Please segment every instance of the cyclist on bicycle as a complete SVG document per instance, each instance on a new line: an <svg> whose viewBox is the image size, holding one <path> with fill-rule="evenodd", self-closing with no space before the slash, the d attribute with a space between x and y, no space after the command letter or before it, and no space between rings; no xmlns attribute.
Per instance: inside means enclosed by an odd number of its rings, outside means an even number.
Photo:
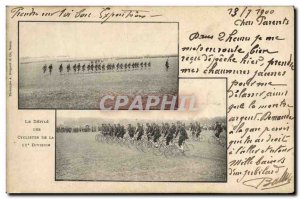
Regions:
<svg viewBox="0 0 300 199"><path fill-rule="evenodd" d="M121 130L120 125L121 124L117 124L117 126L115 123L114 128L115 136L119 138L121 133L120 130Z"/></svg>
<svg viewBox="0 0 300 199"><path fill-rule="evenodd" d="M222 125L223 131L226 131L227 128L226 123L223 122Z"/></svg>
<svg viewBox="0 0 300 199"><path fill-rule="evenodd" d="M195 127L194 123L190 123L190 131L192 132L192 136L196 135L195 134Z"/></svg>
<svg viewBox="0 0 300 199"><path fill-rule="evenodd" d="M175 124L177 125L173 124L174 125L176 130L175 137L176 139L178 135L179 135L180 129L181 128L180 123Z"/></svg>
<svg viewBox="0 0 300 199"><path fill-rule="evenodd" d="M161 129L163 130L161 130L163 135L165 136L163 137L166 137L168 133L167 124L168 123L162 123Z"/></svg>
<svg viewBox="0 0 300 199"><path fill-rule="evenodd" d="M134 138L135 132L135 131L134 127L130 124L128 124L128 126L127 130L130 137L130 138Z"/></svg>
<svg viewBox="0 0 300 199"><path fill-rule="evenodd" d="M154 131L153 134L154 132L153 137L153 142L156 143L157 143L157 142L161 136L161 131L159 127L159 126L154 124L153 131Z"/></svg>
<svg viewBox="0 0 300 199"><path fill-rule="evenodd" d="M215 135L218 139L219 138L221 133L222 133L222 127L220 123L218 122L216 122L215 129Z"/></svg>
<svg viewBox="0 0 300 199"><path fill-rule="evenodd" d="M118 133L118 129L116 124L114 124L113 127L113 136L117 137Z"/></svg>
<svg viewBox="0 0 300 199"><path fill-rule="evenodd" d="M47 65L45 64L43 67L43 73L45 73L47 69Z"/></svg>
<svg viewBox="0 0 300 199"><path fill-rule="evenodd" d="M49 68L49 71L50 75L51 75L53 67L51 63L48 68Z"/></svg>
<svg viewBox="0 0 300 199"><path fill-rule="evenodd" d="M70 70L70 64L68 64L67 67L67 72L71 71Z"/></svg>
<svg viewBox="0 0 300 199"><path fill-rule="evenodd" d="M108 124L108 128L109 134L112 138L114 135L114 127L110 124Z"/></svg>
<svg viewBox="0 0 300 199"><path fill-rule="evenodd" d="M107 129L105 124L102 124L101 129L102 135L106 136L107 134Z"/></svg>
<svg viewBox="0 0 300 199"><path fill-rule="evenodd" d="M179 131L179 138L178 143L179 149L180 147L183 151L183 144L185 141L185 140L189 139L188 136L187 132L186 131L185 126L183 123L181 126L180 124Z"/></svg>
<svg viewBox="0 0 300 199"><path fill-rule="evenodd" d="M169 143L172 142L176 133L176 128L174 124L172 126L167 129L166 144L167 145L171 144Z"/></svg>
<svg viewBox="0 0 300 199"><path fill-rule="evenodd" d="M201 132L202 132L200 123L197 122L196 125L196 137L198 138L200 136Z"/></svg>

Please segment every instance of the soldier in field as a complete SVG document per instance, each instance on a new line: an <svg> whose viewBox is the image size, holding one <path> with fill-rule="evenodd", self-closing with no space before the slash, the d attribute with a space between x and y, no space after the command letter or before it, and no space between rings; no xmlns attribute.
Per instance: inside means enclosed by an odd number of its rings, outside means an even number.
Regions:
<svg viewBox="0 0 300 199"><path fill-rule="evenodd" d="M45 73L47 69L47 65L45 64L43 67L43 73Z"/></svg>
<svg viewBox="0 0 300 199"><path fill-rule="evenodd" d="M179 128L179 136L178 145L183 151L183 146L184 142L188 139L188 135L186 131L185 126L184 124L181 124Z"/></svg>
<svg viewBox="0 0 300 199"><path fill-rule="evenodd" d="M222 133L222 127L220 123L218 122L216 122L215 129L215 135L218 139L219 138L221 133Z"/></svg>
<svg viewBox="0 0 300 199"><path fill-rule="evenodd" d="M137 125L136 135L137 133L137 140L141 140L141 139L144 134L144 130L142 124L141 126L139 122Z"/></svg>
<svg viewBox="0 0 300 199"><path fill-rule="evenodd" d="M133 138L135 134L135 130L133 126L130 124L129 123L127 129L129 137L132 138Z"/></svg>
<svg viewBox="0 0 300 199"><path fill-rule="evenodd" d="M59 69L60 75L62 73L63 69L63 65L61 64L60 63Z"/></svg>
<svg viewBox="0 0 300 199"><path fill-rule="evenodd" d="M51 63L48 68L49 68L49 71L50 75L51 75L53 67Z"/></svg>

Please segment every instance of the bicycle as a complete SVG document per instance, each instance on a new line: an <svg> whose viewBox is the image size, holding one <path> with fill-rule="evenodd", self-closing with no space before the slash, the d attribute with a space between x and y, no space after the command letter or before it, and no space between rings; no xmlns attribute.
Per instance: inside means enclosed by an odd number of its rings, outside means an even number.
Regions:
<svg viewBox="0 0 300 199"><path fill-rule="evenodd" d="M222 136L223 137L219 137L219 138L214 135L211 135L208 139L208 143L211 144L219 145L223 147L226 147L226 138Z"/></svg>
<svg viewBox="0 0 300 199"><path fill-rule="evenodd" d="M146 153L146 152L150 152L153 147L155 147L155 143L153 141L149 140L144 140L143 142L142 140L141 150Z"/></svg>
<svg viewBox="0 0 300 199"><path fill-rule="evenodd" d="M128 147L129 148L133 148L134 146L134 141L135 143L134 137L127 137L126 139L125 137L124 144L124 145Z"/></svg>
<svg viewBox="0 0 300 199"><path fill-rule="evenodd" d="M202 134L201 134L197 137L196 135L192 136L192 140L194 141L201 142L206 142L207 140L207 138Z"/></svg>
<svg viewBox="0 0 300 199"><path fill-rule="evenodd" d="M163 155L167 158L174 157L175 153L174 153L177 149L178 148L175 143L176 143L176 140L173 140L173 142L170 142L167 146L166 141L166 139L164 139L160 141L156 146L154 145L153 151L154 155L159 156Z"/></svg>
<svg viewBox="0 0 300 199"><path fill-rule="evenodd" d="M105 135L104 135L101 133L95 135L95 140L98 142L105 142Z"/></svg>
<svg viewBox="0 0 300 199"><path fill-rule="evenodd" d="M164 149L166 148L165 139L161 141L159 141L152 146L154 146L153 149L153 154L157 156L160 156L164 154Z"/></svg>
<svg viewBox="0 0 300 199"><path fill-rule="evenodd" d="M193 151L194 151L194 145L190 143L187 143L185 140L182 144L182 148L177 145L174 144L172 150L173 150L171 156L173 157L181 155L186 156L191 156Z"/></svg>

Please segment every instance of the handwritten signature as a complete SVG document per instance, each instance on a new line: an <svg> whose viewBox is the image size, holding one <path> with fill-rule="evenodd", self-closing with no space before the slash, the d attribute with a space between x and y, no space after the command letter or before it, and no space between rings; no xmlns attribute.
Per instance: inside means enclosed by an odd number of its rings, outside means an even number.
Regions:
<svg viewBox="0 0 300 199"><path fill-rule="evenodd" d="M288 173L288 167L281 176L277 178L266 177L256 178L244 181L243 182L242 184L246 186L247 186L262 190L270 189L283 186L289 184L292 180L292 173Z"/></svg>

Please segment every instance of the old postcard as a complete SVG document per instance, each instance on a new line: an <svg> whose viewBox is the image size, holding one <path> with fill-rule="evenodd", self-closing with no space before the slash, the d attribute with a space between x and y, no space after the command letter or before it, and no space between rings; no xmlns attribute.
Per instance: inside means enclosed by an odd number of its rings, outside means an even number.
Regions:
<svg viewBox="0 0 300 199"><path fill-rule="evenodd" d="M216 193L291 194L295 192L294 87L295 47L294 7L268 7L109 7L7 6L7 44L7 193Z"/></svg>

